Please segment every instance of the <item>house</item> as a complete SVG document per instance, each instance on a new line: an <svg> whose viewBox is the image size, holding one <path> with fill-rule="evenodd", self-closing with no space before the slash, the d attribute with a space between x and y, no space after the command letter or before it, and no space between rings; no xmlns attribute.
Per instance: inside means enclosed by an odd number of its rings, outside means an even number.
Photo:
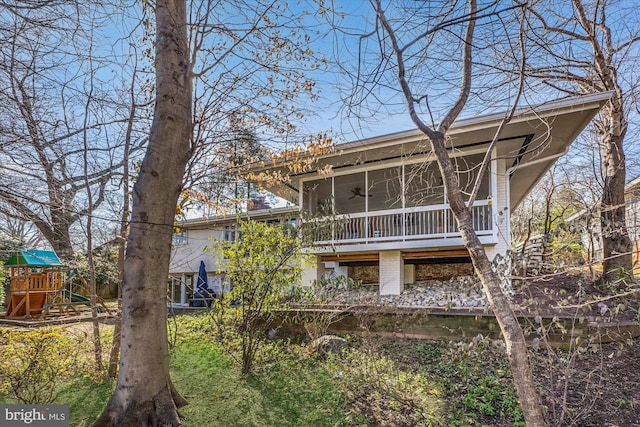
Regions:
<svg viewBox="0 0 640 427"><path fill-rule="evenodd" d="M333 218L331 226L318 228L311 251L317 263L305 273L304 282L310 282L331 270L364 282L378 284L380 294L400 294L405 285L428 279L473 274L473 268L447 201L438 167L425 136L415 129L337 145L332 153L320 155L311 171L291 173L285 162L252 166L252 173L289 176L289 180L267 186L267 190L299 206L301 210L317 217ZM570 145L611 96L609 92L563 99L519 110L503 131L498 142L491 152L490 168L480 181L480 188L472 209L475 230L491 259L505 255L510 247L509 214L524 198L556 160L567 152ZM477 178L477 166L482 162L504 114L492 114L456 121L448 133L450 154L458 171L458 179L463 191L469 192Z"/></svg>
<svg viewBox="0 0 640 427"><path fill-rule="evenodd" d="M401 294L405 285L428 279L446 278L473 274L473 268L447 201L438 167L425 136L415 129L341 144L316 159L312 170L291 172L286 162L256 164L251 167L251 175L288 176L287 180L267 185L265 189L299 207L285 212L292 217L299 209L310 215L318 226L309 250L316 263L304 273L303 282L308 283L331 271L378 286L381 295ZM480 181L479 192L472 208L474 227L490 258L504 256L510 247L509 215L555 161L567 152L570 145L612 95L608 92L555 101L519 110L502 132L498 142L490 153L490 166ZM477 178L477 166L482 162L504 114L492 114L456 121L448 133L448 148L458 171L458 179L463 190L468 193ZM222 238L233 229L233 218L184 223L187 234L183 249L176 245L171 273L190 283L201 259L214 264L202 251L210 236ZM281 213L274 210L253 212L252 216L258 219Z"/></svg>
<svg viewBox="0 0 640 427"><path fill-rule="evenodd" d="M626 218L625 219L628 232L632 242L633 252L633 260L636 265L640 263L640 175L627 184L625 188Z"/></svg>
<svg viewBox="0 0 640 427"><path fill-rule="evenodd" d="M591 263L602 260L602 245L601 228L598 205L595 205L590 211L584 210L572 216L568 221L574 221L581 224L583 232L581 236L582 245L587 262ZM636 269L639 269L640 259L640 175L625 185L625 202L626 206L625 217L625 223L629 237L632 243L632 258Z"/></svg>
<svg viewBox="0 0 640 427"><path fill-rule="evenodd" d="M235 214L204 218L191 219L180 222L173 235L172 250L169 273L170 273L170 300L178 306L187 306L192 300L195 287L196 288L200 262L204 262L207 273L209 289L219 295L230 290L224 272L218 273L219 265L206 248L213 245L213 239L229 241L235 239L237 219ZM298 214L298 208L268 208L262 199L258 203L252 205L261 208L256 210L250 208L249 211L241 214L243 218L249 217L255 220L276 223L283 222L295 224Z"/></svg>

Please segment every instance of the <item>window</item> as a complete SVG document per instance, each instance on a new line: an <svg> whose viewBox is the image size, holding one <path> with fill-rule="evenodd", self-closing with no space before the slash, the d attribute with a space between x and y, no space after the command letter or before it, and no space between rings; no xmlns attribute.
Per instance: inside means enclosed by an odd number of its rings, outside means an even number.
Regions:
<svg viewBox="0 0 640 427"><path fill-rule="evenodd" d="M368 211L374 211L402 208L402 180L401 167L393 167L384 169L369 171L368 174Z"/></svg>
<svg viewBox="0 0 640 427"><path fill-rule="evenodd" d="M175 246L179 246L186 245L187 243L187 231L185 230L177 230L173 232L172 241L172 245Z"/></svg>
<svg viewBox="0 0 640 427"><path fill-rule="evenodd" d="M236 227L231 225L227 226L225 226L225 228L223 232L223 240L228 241L233 241L236 239L237 235Z"/></svg>
<svg viewBox="0 0 640 427"><path fill-rule="evenodd" d="M471 155L473 156L460 157L453 159L458 173L458 182L463 195L464 200L467 201L474 186L479 169L481 164L484 159L484 154ZM476 200L486 200L490 193L490 167L487 168L479 187Z"/></svg>
<svg viewBox="0 0 640 427"><path fill-rule="evenodd" d="M323 179L308 181L303 184L303 206L306 211L312 214L325 215L330 215L333 209L332 202L332 178L326 178L328 179Z"/></svg>
<svg viewBox="0 0 640 427"><path fill-rule="evenodd" d="M334 179L335 195L335 208L337 213L342 214L366 212L366 201L371 195L366 194L365 172L353 174L336 176Z"/></svg>
<svg viewBox="0 0 640 427"><path fill-rule="evenodd" d="M354 214L399 209L445 205L447 203L442 177L436 161L416 163L346 174L303 182L303 209L313 215L328 216L335 212L337 214ZM454 157L452 161L457 172L457 180L463 193L463 198L468 199L476 180L480 164L484 158L484 153ZM490 176L490 166L483 175L477 195L477 200L486 200L491 193Z"/></svg>
<svg viewBox="0 0 640 427"><path fill-rule="evenodd" d="M405 166L405 200L406 207L413 207L437 205L445 203L444 198L444 190L443 181L438 166L436 162L421 163Z"/></svg>

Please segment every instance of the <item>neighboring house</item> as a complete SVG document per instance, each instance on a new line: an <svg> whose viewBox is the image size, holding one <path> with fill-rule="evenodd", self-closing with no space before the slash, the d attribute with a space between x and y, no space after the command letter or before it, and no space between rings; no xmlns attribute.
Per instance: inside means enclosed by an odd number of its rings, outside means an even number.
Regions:
<svg viewBox="0 0 640 427"><path fill-rule="evenodd" d="M235 239L237 218L233 213L228 215L209 218L200 218L181 221L173 236L172 253L169 272L171 277L170 288L171 299L173 303L187 305L192 299L201 261L204 261L207 272L209 288L219 295L230 290L224 272L217 273L220 266L218 262L206 248L212 246L214 239L227 241ZM244 218L248 216L256 220L271 222L296 222L298 208L267 208L240 214Z"/></svg>
<svg viewBox="0 0 640 427"><path fill-rule="evenodd" d="M447 201L440 173L426 137L416 129L337 145L332 152L319 156L312 171L291 174L286 163L254 165L252 174L288 175L290 180L265 188L273 193L295 204L313 216L330 218L330 227L319 227L310 250L316 265L306 270L303 280L306 284L330 271L380 286L379 294L400 294L405 285L428 279L446 278L473 274L473 268ZM482 178L477 198L472 208L474 227L490 258L505 255L510 246L509 215L557 159L568 151L570 145L610 97L610 92L550 102L537 107L520 110L504 129L497 144L490 154L490 168ZM477 178L477 166L482 162L504 114L493 114L456 121L448 133L451 156L458 170L458 178L463 191L469 191ZM185 281L197 274L199 261L210 256L201 253L210 235L222 237L224 221L201 221L185 225L187 244L172 263L172 274L181 273ZM232 227L232 217L227 226Z"/></svg>
<svg viewBox="0 0 640 427"><path fill-rule="evenodd" d="M635 263L640 263L640 175L626 185L625 190L626 214L626 226L630 237L632 241L634 254L633 258Z"/></svg>
<svg viewBox="0 0 640 427"><path fill-rule="evenodd" d="M632 243L633 259L636 270L640 261L640 175L625 185L625 202L626 206L625 219L625 225ZM584 231L581 239L587 261L592 262L602 260L602 244L601 229L599 215L599 210L596 205L592 210L592 212L582 211L571 217L569 220L579 221L584 224Z"/></svg>

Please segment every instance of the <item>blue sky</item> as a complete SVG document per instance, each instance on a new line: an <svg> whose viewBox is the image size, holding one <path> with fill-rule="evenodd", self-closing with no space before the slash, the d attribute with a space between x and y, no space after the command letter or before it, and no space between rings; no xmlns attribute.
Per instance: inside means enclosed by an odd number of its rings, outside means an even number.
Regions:
<svg viewBox="0 0 640 427"><path fill-rule="evenodd" d="M415 128L407 113L406 106L380 103L376 105L373 99L369 115L365 109L361 118L352 113L348 114L340 103L353 85L353 81L345 72L338 72L333 68L318 76L322 99L319 117L308 117L307 127L313 131L332 129L341 139L347 141ZM329 58L340 61L342 66L354 70L358 51L358 35L372 30L373 14L368 1L346 1L335 3L345 17L339 22L344 30L340 32L331 32L322 38L320 46ZM456 61L461 56L454 43L449 46L435 43L428 48L434 53L430 60L418 65L423 68L426 77L421 81L417 75L418 89L424 89L422 93L431 94L432 113L437 120L450 104L456 93L456 80L448 88L434 83L439 76L458 77ZM509 105L506 101L508 91L514 92L512 87L482 93L481 85L500 79L497 73L491 75L491 69L478 66L483 74L474 77L477 93L473 93L459 118L466 118L474 115L505 111ZM483 56L478 62L498 61L497 55L503 53L507 56L510 46L517 52L517 47L504 42L504 34L518 30L505 24L504 33L500 33L500 26L483 28L480 24L476 30L478 43L475 51ZM628 181L640 174L640 137L637 123L637 112L632 111L626 140ZM640 24L636 15L629 14L629 9L637 6L637 0L622 0L609 9L609 19L614 23L626 22L629 28L619 27L613 29L624 37ZM519 105L536 104L567 96L561 92L550 89L537 81L529 80L525 87L525 94ZM377 94L385 101L398 101L393 91L398 89L393 70L388 70L384 82L391 89L383 90ZM579 158L584 157L585 148L575 144L569 155ZM627 59L627 65L638 61L640 46L636 46ZM622 79L639 78L637 75L625 75ZM444 2L428 2L434 8ZM419 3L402 1L398 3L413 5ZM630 65L625 72L639 68ZM423 117L428 117L427 112L422 110ZM405 36L411 36L411 32L407 31ZM404 25L411 24L409 18Z"/></svg>

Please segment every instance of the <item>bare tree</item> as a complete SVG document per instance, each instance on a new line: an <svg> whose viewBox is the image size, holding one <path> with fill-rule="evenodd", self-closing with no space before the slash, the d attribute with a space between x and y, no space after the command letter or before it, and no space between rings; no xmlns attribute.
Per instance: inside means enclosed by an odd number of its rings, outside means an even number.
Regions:
<svg viewBox="0 0 640 427"><path fill-rule="evenodd" d="M0 48L0 72L3 76L0 92L0 113L3 123L0 127L0 172L2 179L0 186L0 212L9 217L33 223L62 259L71 260L73 251L72 228L79 219L95 211L103 202L112 179L118 175L122 165L119 155L120 147L110 145L108 134L123 121L110 105L119 105L106 95L113 92L105 87L98 87L87 108L94 113L91 123L84 120L83 113L87 99L84 86L88 74L99 72L97 68L89 71L84 69L84 55L69 47L69 38L78 37L71 45L80 50L85 46L84 28L72 33L67 29L39 28L17 19L13 24L11 36ZM84 165L83 135L86 135L90 154L87 158L87 179L94 196L91 209L87 205ZM94 74L88 78L96 79Z"/></svg>
<svg viewBox="0 0 640 427"><path fill-rule="evenodd" d="M525 58L522 35L523 9L520 4L487 1L478 6L476 0L440 2L436 4L406 4L397 8L378 0L370 0L376 19L372 30L361 35L358 56L358 73L353 77L356 81L356 98L351 98L352 107L361 108L368 98L381 95L390 88L398 88L406 110L414 124L427 137L438 164L451 210L455 216L464 242L502 331L514 378L514 383L527 425L540 427L545 424L541 405L534 386L524 334L500 285L500 280L473 228L470 208L476 196L479 186L477 181L466 204L457 178L458 172L449 155L446 143L448 130L465 106L473 89L481 91L485 81L474 87L474 65L482 60L474 47L493 44L495 39L494 30L500 32L500 27L507 28L520 38L509 46L519 61L518 70L522 70ZM484 162L477 174L478 182L484 174L492 148L497 141L502 128L509 121L522 90L522 79L520 79L510 114L506 116L489 148ZM432 107L444 113L435 124ZM452 49L457 49L461 56L451 61ZM457 94L451 99L451 92Z"/></svg>
<svg viewBox="0 0 640 427"><path fill-rule="evenodd" d="M75 17L78 9L78 3L68 0L33 0L29 1L17 0L10 0L6 1L0 1L0 34L4 33L4 30L11 30L5 26L3 21L12 21L17 20L34 27L43 29L64 28L68 24L71 17Z"/></svg>
<svg viewBox="0 0 640 427"><path fill-rule="evenodd" d="M569 268L582 257L579 241L578 227L567 222L572 216L593 206L593 198L585 191L583 166L569 163L566 157L554 164L529 195L512 213L511 222L512 242L521 246L518 256L521 268L520 275L527 275L526 267L530 264L535 265L535 273ZM541 252L532 252L528 249L539 247ZM540 258L527 259L533 255L539 255ZM535 243L529 240L534 237Z"/></svg>
<svg viewBox="0 0 640 427"><path fill-rule="evenodd" d="M95 266L93 256L93 219L91 214L88 214L86 222L87 258L90 276L89 279L89 293L92 323L93 340L94 348L95 370L101 377L103 371L102 350L102 346L100 338L100 331L97 313L97 299ZM88 129L91 116L90 106L93 100L95 87L94 85L93 60L92 54L93 46L93 39L89 39L89 76L87 97L85 105L82 141L83 155L82 153L83 163L84 184L87 197L87 212L94 212L92 188L89 176L89 147L88 138L89 134Z"/></svg>
<svg viewBox="0 0 640 427"><path fill-rule="evenodd" d="M192 190L192 198L202 200L216 213L232 211L250 195L250 186L239 182L239 176L232 166L264 159L263 155L271 149L278 151L299 145L306 136L301 134L297 125L308 110L300 103L293 103L304 96L314 99L315 82L310 76L324 64L310 47L314 40L300 27L308 12L299 4L294 11L289 5L278 0L258 0L243 8L243 1L236 6L225 3L217 7L211 2L195 2L189 11L192 27L190 38L194 51L191 58L195 62L200 56L202 65L195 75L197 82L194 89L194 153L187 166L185 177L185 189Z"/></svg>
<svg viewBox="0 0 640 427"><path fill-rule="evenodd" d="M134 66L129 89L129 99L130 105L126 129L124 137L123 166L121 185L122 189L122 204L118 236L118 261L117 265L118 273L118 305L121 310L122 290L124 279L126 242L128 236L131 192L130 191L130 156L132 151L134 135L134 125L138 117L137 111L145 106L144 102L141 104L137 97L136 87L137 89L136 81L138 77L138 66L137 55L133 55ZM122 317L119 316L114 326L114 333L108 367L108 376L112 378L116 378L120 351L121 325Z"/></svg>
<svg viewBox="0 0 640 427"><path fill-rule="evenodd" d="M3 215L2 219L0 219L1 228L0 235L3 235L5 239L15 243L16 247L38 248L42 244L44 239L38 229L30 222L10 217Z"/></svg>
<svg viewBox="0 0 640 427"><path fill-rule="evenodd" d="M640 23L635 5L614 0L599 0L593 1L574 0L570 2L536 1L529 23L528 36L538 47L538 55L531 57L529 75L539 79L549 87L571 95L613 91L612 97L602 110L594 130L598 133L601 160L602 196L600 205L601 225L603 236L603 281L614 281L625 274L632 274L632 249L625 222L625 200L624 191L626 176L625 138L629 125L629 117L637 107L638 86L640 82L637 71L638 47L640 40Z"/></svg>
<svg viewBox="0 0 640 427"><path fill-rule="evenodd" d="M176 391L169 376L168 356L166 291L172 235L177 202L195 164L189 160L216 139L200 138L200 130L207 128L214 134L222 130L218 126L227 119L228 105L253 130L273 129L273 133L286 137L291 125L284 115L278 116L277 111L291 111L292 101L301 94L311 92L313 87L293 63L307 60L309 47L292 42L297 36L281 33L299 27L300 11L290 10L285 2L273 1L190 3L189 16L185 0L160 0L155 3L154 16L147 27L155 28L155 109L148 145L132 194L132 208L124 268L120 357L120 367L114 393L95 426L136 425L181 425L177 408L187 403ZM268 102L275 103L275 108L269 108ZM194 72L194 64L201 66ZM205 95L197 95L204 89Z"/></svg>
<svg viewBox="0 0 640 427"><path fill-rule="evenodd" d="M155 50L156 70L156 95L154 116L148 146L132 196L132 209L125 264L122 311L120 368L115 390L106 408L94 425L99 426L134 425L181 425L177 408L187 403L176 391L170 379L166 316L167 312L165 296L173 225L177 201L181 191L184 170L191 153L192 111L192 74L187 33L187 9L184 0L159 0L155 6L156 38Z"/></svg>

